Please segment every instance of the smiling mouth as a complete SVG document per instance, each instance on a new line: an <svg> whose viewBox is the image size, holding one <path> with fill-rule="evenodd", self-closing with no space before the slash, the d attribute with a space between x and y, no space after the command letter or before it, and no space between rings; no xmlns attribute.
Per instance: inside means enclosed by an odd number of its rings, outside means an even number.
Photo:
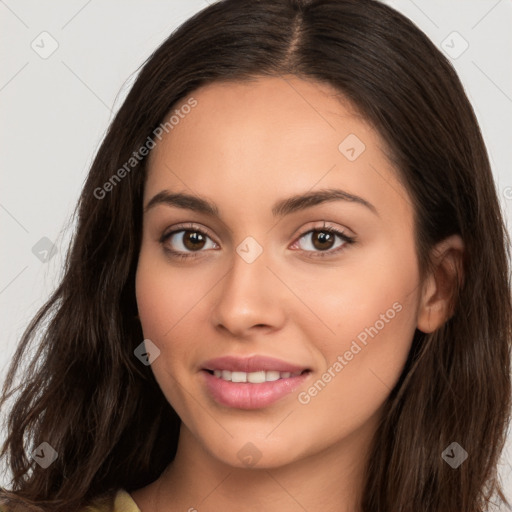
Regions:
<svg viewBox="0 0 512 512"><path fill-rule="evenodd" d="M282 372L274 370L248 372L224 370L210 370L206 369L205 371L224 381L236 383L247 383L258 384L296 377L311 372L307 369L296 372Z"/></svg>
<svg viewBox="0 0 512 512"><path fill-rule="evenodd" d="M203 384L210 397L219 405L231 408L249 410L265 408L281 400L309 381L313 371L309 369L298 370L288 365L294 372L274 370L259 370L248 372L241 371L203 368L201 373L203 377Z"/></svg>

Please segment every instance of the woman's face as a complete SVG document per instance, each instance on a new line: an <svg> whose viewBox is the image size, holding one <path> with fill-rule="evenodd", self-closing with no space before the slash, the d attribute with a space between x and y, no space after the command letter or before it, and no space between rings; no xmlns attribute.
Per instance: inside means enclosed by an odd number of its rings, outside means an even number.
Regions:
<svg viewBox="0 0 512 512"><path fill-rule="evenodd" d="M419 271L415 252L412 202L383 153L383 140L345 103L341 104L328 86L293 78L266 78L250 83L216 83L194 91L195 107L180 109L189 98L174 107L180 112L169 131L151 152L144 198L143 238L136 279L137 300L144 336L160 349L151 367L163 393L182 420L182 433L213 458L233 466L276 467L323 451L347 446L374 431L385 401L403 369L417 324L419 301Z"/></svg>

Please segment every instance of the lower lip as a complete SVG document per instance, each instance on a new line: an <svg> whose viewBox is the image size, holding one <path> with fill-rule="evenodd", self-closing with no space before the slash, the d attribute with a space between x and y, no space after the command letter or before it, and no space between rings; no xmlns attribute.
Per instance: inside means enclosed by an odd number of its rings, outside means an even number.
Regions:
<svg viewBox="0 0 512 512"><path fill-rule="evenodd" d="M222 405L234 408L245 409L256 409L265 407L270 405L297 389L307 379L311 372L308 371L298 376L280 379L273 381L255 384L246 382L236 383L219 378L205 370L202 371L208 391L216 401Z"/></svg>

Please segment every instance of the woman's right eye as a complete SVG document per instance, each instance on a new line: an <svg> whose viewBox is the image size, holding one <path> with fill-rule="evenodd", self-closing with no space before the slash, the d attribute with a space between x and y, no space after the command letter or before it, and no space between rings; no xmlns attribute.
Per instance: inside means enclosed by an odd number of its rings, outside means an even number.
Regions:
<svg viewBox="0 0 512 512"><path fill-rule="evenodd" d="M194 253L201 252L202 249L216 248L217 244L202 230L195 228L175 230L165 234L160 241L164 246L164 248L172 257L176 257L183 259L195 257ZM208 247L208 239L214 247Z"/></svg>

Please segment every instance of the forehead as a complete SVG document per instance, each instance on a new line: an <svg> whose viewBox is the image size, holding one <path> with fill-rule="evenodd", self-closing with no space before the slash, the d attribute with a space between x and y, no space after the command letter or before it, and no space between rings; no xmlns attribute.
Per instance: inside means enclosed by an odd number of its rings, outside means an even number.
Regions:
<svg viewBox="0 0 512 512"><path fill-rule="evenodd" d="M384 143L380 136L346 99L329 85L295 77L267 77L247 82L223 82L206 85L196 90L173 107L173 112L181 109L191 97L198 103L191 109L184 109L175 125L152 150L148 164L148 177L145 193L145 200L164 189L190 192L211 198L222 207L229 208L235 190L239 204L262 206L286 195L298 194L316 188L340 187L352 193L366 197L374 204L387 197L402 214L411 214L407 194L398 181L396 171L386 157Z"/></svg>
<svg viewBox="0 0 512 512"><path fill-rule="evenodd" d="M338 143L343 130L339 123L347 120L366 139L373 136L368 126L347 101L339 102L340 94L328 85L299 79L295 77L280 78L276 77L266 77L244 82L217 82L199 88L190 95L196 100L197 106L186 115L182 116L152 153L151 160L158 159L159 155L171 150L178 155L185 149L204 147L214 141L218 149L212 157L221 157L225 166L229 157L243 158L247 161L257 155L259 161L286 155L287 159L292 159L297 152L296 145L301 144L303 154L308 148L329 147L331 153L338 156ZM173 108L173 112L180 110L189 98L184 98ZM276 145L281 149L275 153ZM202 153L194 155L200 158Z"/></svg>

